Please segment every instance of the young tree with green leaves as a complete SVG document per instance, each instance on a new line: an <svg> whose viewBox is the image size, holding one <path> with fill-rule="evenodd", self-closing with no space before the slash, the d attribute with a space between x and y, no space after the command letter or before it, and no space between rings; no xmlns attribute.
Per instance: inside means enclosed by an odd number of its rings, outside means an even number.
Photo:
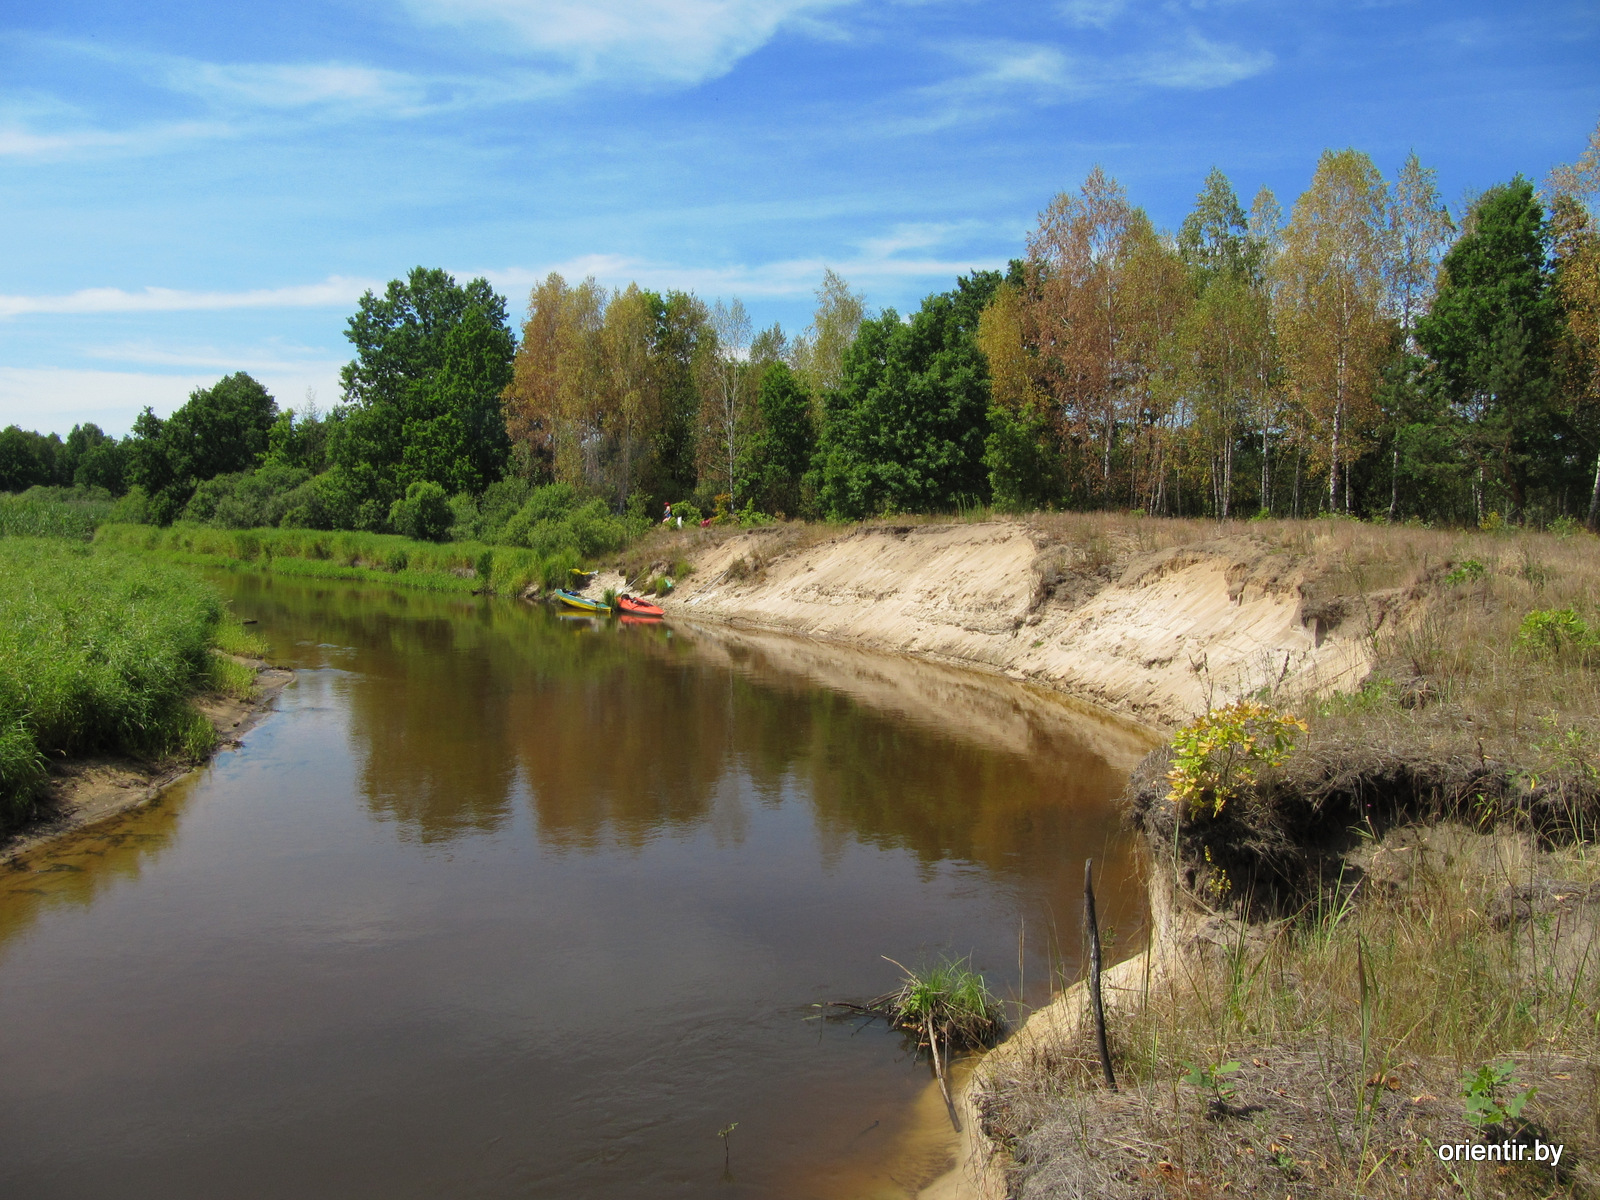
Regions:
<svg viewBox="0 0 1600 1200"><path fill-rule="evenodd" d="M1391 338L1382 310L1387 258L1387 188L1369 156L1351 149L1323 152L1310 188L1296 201L1275 268L1278 326L1292 390L1311 422L1317 456L1327 467L1329 510L1351 512L1353 505L1347 467L1357 456L1370 420L1381 367Z"/></svg>
<svg viewBox="0 0 1600 1200"><path fill-rule="evenodd" d="M1600 198L1600 123L1597 124L1580 159L1553 170L1545 190L1550 199L1552 245L1555 255L1555 288L1563 313L1566 333L1562 377L1579 428L1587 433L1596 459L1587 508L1588 527L1600 533L1600 223L1596 219L1595 204Z"/></svg>
<svg viewBox="0 0 1600 1200"><path fill-rule="evenodd" d="M1469 450L1478 480L1476 502L1480 519L1493 498L1488 492L1502 488L1513 514L1524 513L1530 486L1558 454L1563 419L1555 403L1554 355L1560 312L1551 284L1547 228L1542 207L1530 183L1520 176L1483 194L1471 213L1468 229L1443 258L1443 278L1429 313L1417 323L1416 338L1434 363L1445 393L1465 422Z"/></svg>
<svg viewBox="0 0 1600 1200"><path fill-rule="evenodd" d="M826 413L820 444L822 503L832 516L849 520L884 512L947 511L963 503L980 503L988 493L984 457L989 391L987 365L975 339L981 314L1001 282L999 272L977 272L958 280L955 290L929 297L907 323L893 309L863 323L845 358L841 385L825 397Z"/></svg>
<svg viewBox="0 0 1600 1200"><path fill-rule="evenodd" d="M703 490L728 495L730 508L737 508L742 498L739 482L739 465L753 426L752 380L747 361L751 338L751 323L742 301L735 297L728 305L716 300L710 311L709 325L712 336L708 353L701 359L702 437L700 461Z"/></svg>
<svg viewBox="0 0 1600 1200"><path fill-rule="evenodd" d="M816 291L817 305L811 324L795 341L791 350L793 369L814 396L821 397L842 385L845 358L867 313L864 297L850 288L849 284L831 268L825 268L823 279Z"/></svg>

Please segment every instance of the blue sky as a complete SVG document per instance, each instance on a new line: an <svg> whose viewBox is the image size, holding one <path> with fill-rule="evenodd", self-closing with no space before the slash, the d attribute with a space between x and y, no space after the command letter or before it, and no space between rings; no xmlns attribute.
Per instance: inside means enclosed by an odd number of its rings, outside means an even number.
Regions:
<svg viewBox="0 0 1600 1200"><path fill-rule="evenodd" d="M1212 164L1222 167L1246 201L1264 183L1290 208L1324 147L1359 147L1391 176L1411 148L1438 171L1447 198L1576 158L1600 115L1600 5L1584 2L1297 2L1277 0L1072 0L1014 4L957 0L342 0L276 5L58 0L0 12L0 423L62 432L86 419L121 434L146 403L163 415L224 372L251 370L287 405L337 402L344 324L361 292L420 264L491 278L520 318L531 284L549 271L744 300L758 323L804 327L824 265L835 267L877 307L908 309L963 271L1016 257L1040 208L1100 162L1163 227L1179 223Z"/></svg>

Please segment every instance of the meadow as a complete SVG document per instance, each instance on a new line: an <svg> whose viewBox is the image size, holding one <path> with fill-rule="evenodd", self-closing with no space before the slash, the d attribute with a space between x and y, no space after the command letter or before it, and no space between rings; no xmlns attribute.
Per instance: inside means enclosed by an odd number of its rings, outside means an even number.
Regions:
<svg viewBox="0 0 1600 1200"><path fill-rule="evenodd" d="M149 760L202 757L214 747L215 731L190 701L200 691L247 694L255 671L213 650L246 651L256 649L241 627L229 618L215 591L192 572L136 554L95 549L82 540L0 536L0 826L25 818L44 794L50 761L105 752Z"/></svg>
<svg viewBox="0 0 1600 1200"><path fill-rule="evenodd" d="M96 531L96 547L141 553L185 565L251 570L303 578L377 581L396 586L442 592L520 595L532 585L546 589L567 585L569 571L583 564L577 551L561 549L545 554L528 548L470 542L429 542L386 534L279 528L232 530L181 522L165 528L145 525L109 524Z"/></svg>

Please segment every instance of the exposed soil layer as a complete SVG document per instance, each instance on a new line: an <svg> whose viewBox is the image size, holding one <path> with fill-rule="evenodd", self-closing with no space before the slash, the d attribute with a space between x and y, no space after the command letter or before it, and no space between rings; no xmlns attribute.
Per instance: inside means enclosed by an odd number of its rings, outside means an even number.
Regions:
<svg viewBox="0 0 1600 1200"><path fill-rule="evenodd" d="M1319 695L1357 684L1373 667L1369 632L1410 597L1405 587L1372 596L1366 610L1318 599L1335 564L1274 548L1264 540L1233 534L1160 549L1131 537L1112 543L1079 543L1017 520L976 524L866 526L790 549L785 531L754 530L699 548L692 573L665 602L669 615L703 617L853 643L986 669L1048 686L1157 727L1181 723L1219 700L1268 686L1286 693Z"/></svg>
<svg viewBox="0 0 1600 1200"><path fill-rule="evenodd" d="M0 865L43 844L153 801L168 787L203 764L186 758L149 761L113 756L87 756L53 764L47 794L32 820L0 837ZM207 693L195 698L195 706L212 724L218 735L214 753L239 746L241 737L264 716L283 687L293 679L295 673L257 660L239 659L256 669L255 695L248 700Z"/></svg>

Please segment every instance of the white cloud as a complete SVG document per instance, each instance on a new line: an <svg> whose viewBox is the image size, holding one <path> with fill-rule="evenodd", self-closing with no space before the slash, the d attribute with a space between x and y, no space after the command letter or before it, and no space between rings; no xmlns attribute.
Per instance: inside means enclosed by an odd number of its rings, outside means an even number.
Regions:
<svg viewBox="0 0 1600 1200"><path fill-rule="evenodd" d="M16 424L24 428L65 434L73 425L92 422L118 437L128 433L136 416L147 406L165 417L184 403L193 389L214 385L222 371L171 373L93 370L49 367L33 368L0 367L0 426ZM300 406L308 388L315 390L324 408L340 396L337 365L330 371L321 364L285 364L283 370L263 371L256 375L283 407Z"/></svg>
<svg viewBox="0 0 1600 1200"><path fill-rule="evenodd" d="M44 157L88 151L122 150L145 151L161 149L176 143L229 135L233 130L221 123L189 121L134 128L129 130L83 129L54 132L37 132L21 124L13 122L0 128L0 157Z"/></svg>
<svg viewBox="0 0 1600 1200"><path fill-rule="evenodd" d="M349 64L283 64L261 63L225 64L175 59L164 72L169 87L218 101L267 108L290 109L325 105L391 109L420 107L426 100L428 87L424 80L402 73Z"/></svg>
<svg viewBox="0 0 1600 1200"><path fill-rule="evenodd" d="M990 114L1020 100L1043 103L1087 98L1136 87L1201 90L1227 86L1267 70L1274 62L1273 54L1215 42L1191 32L1179 39L1129 53L1096 57L1049 44L987 41L952 47L949 53L969 64L970 72L923 90L924 95L951 103L940 120L948 121Z"/></svg>
<svg viewBox="0 0 1600 1200"><path fill-rule="evenodd" d="M90 288L63 295L0 295L0 318L31 314L66 314L191 311L262 308L349 307L368 289L382 289L382 282L332 276L320 283L232 292L206 292L154 287L132 292L116 288Z"/></svg>
<svg viewBox="0 0 1600 1200"><path fill-rule="evenodd" d="M212 345L190 345L172 346L146 342L121 342L94 346L85 351L88 357L118 363L173 368L207 368L229 373L236 371L336 374L345 360L318 358L316 349L305 347L262 346L239 348L229 348Z"/></svg>
<svg viewBox="0 0 1600 1200"><path fill-rule="evenodd" d="M1157 50L1139 59L1127 62L1128 78L1148 85L1169 88L1202 90L1226 86L1264 72L1274 64L1274 56L1268 51L1248 51L1239 47L1211 41L1197 34L1191 34L1182 46Z"/></svg>
<svg viewBox="0 0 1600 1200"><path fill-rule="evenodd" d="M528 52L563 64L579 78L609 78L646 83L694 84L723 74L744 57L764 46L785 24L796 24L857 0L406 0L408 8L420 22L486 30L502 40L499 49Z"/></svg>
<svg viewBox="0 0 1600 1200"><path fill-rule="evenodd" d="M894 238L864 242L855 255L790 259L756 264L736 264L719 267L696 267L617 255L587 255L539 269L513 267L475 272L486 276L496 288L509 296L514 313L529 291L553 270L572 281L592 276L608 287L621 287L633 281L646 288L690 291L706 299L721 296L779 299L812 297L825 268L831 267L854 285L871 290L876 286L898 290L905 281L928 281L947 288L956 276L978 269L994 269L996 260L934 257L898 257L892 250ZM925 239L906 248L926 248Z"/></svg>
<svg viewBox="0 0 1600 1200"><path fill-rule="evenodd" d="M1128 0L1064 0L1058 7L1064 18L1071 24L1081 27L1106 28L1128 8Z"/></svg>

